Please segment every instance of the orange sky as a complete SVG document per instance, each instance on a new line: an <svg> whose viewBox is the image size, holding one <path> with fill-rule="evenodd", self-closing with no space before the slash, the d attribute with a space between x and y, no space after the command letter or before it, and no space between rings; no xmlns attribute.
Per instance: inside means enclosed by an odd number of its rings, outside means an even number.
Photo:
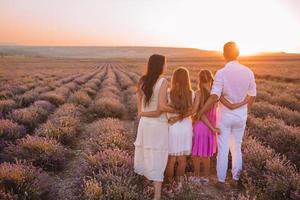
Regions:
<svg viewBox="0 0 300 200"><path fill-rule="evenodd" d="M122 0L0 0L0 43L12 43L28 45L89 45L96 46L100 45L119 46L167 46L192 47L204 49L219 50L224 42L231 40L237 41L243 54L253 53L263 51L277 51L300 52L300 15L298 11L300 7L300 0L229 0L225 1L215 0Z"/></svg>

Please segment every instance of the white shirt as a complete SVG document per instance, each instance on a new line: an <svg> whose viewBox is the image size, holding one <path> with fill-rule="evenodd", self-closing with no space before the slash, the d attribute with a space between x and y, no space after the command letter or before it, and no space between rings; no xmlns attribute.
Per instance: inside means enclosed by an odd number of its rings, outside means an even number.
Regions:
<svg viewBox="0 0 300 200"><path fill-rule="evenodd" d="M244 100L247 95L252 96L256 96L256 85L255 81L254 74L251 69L241 64L236 60L227 63L223 68L217 71L215 77L211 93L217 95L219 99L222 94L229 102L234 103L238 103ZM219 102L219 113L225 112L229 112L234 114L238 114L240 116L247 116L247 104L237 109L233 110L229 109Z"/></svg>

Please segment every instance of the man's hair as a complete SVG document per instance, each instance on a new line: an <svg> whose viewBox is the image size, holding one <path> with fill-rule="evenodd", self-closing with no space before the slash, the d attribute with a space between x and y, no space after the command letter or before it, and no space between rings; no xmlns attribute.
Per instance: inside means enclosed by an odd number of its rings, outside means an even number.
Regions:
<svg viewBox="0 0 300 200"><path fill-rule="evenodd" d="M228 60L235 60L239 55L239 49L235 42L231 41L229 42L228 42L224 45L223 49L223 53L224 57Z"/></svg>

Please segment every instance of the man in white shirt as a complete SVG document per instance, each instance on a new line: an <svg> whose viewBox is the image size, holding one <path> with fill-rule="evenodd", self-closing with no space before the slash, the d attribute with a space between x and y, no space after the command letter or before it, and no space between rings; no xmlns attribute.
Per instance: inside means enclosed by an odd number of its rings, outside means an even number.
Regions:
<svg viewBox="0 0 300 200"><path fill-rule="evenodd" d="M243 101L248 96L249 99L248 104L236 109L231 110L219 102L217 116L217 126L220 130L220 133L217 138L218 153L217 158L217 168L218 186L223 187L226 177L228 165L228 155L230 150L232 157L232 175L233 183L236 187L242 167L242 158L241 145L246 125L247 115L247 108L253 104L256 94L256 85L253 72L247 67L241 64L237 60L239 54L239 50L237 46L234 42L229 42L224 45L223 54L227 63L223 68L217 71L212 88L211 95L201 110L200 115L208 111L213 104L217 102L222 94L226 99L232 103L238 103Z"/></svg>

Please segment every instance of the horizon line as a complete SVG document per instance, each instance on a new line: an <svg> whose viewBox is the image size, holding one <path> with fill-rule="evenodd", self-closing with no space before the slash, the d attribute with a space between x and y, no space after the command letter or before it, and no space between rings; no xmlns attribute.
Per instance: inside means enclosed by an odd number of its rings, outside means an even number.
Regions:
<svg viewBox="0 0 300 200"><path fill-rule="evenodd" d="M189 47L171 46L156 46L148 45L150 46L138 45L48 45L50 44L44 45L37 45L25 44L21 44L6 42L0 42L0 47L7 47L11 46L12 47L16 47L20 46L23 47L88 47L98 47L121 48L130 48L134 47L141 48L167 48L186 49L192 49L204 51L214 52L218 53L222 53L223 52L219 50L205 49L193 47ZM253 53L253 55L259 54L270 53L295 54L300 54L300 52L279 51L278 51L259 51L261 52Z"/></svg>

